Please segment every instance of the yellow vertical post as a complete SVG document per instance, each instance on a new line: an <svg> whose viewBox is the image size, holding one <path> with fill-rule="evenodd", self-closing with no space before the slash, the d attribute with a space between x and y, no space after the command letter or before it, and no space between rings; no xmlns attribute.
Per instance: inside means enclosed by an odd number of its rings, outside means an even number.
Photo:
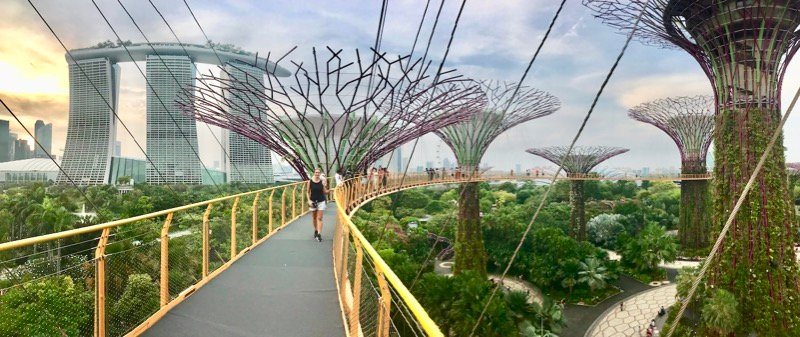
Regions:
<svg viewBox="0 0 800 337"><path fill-rule="evenodd" d="M237 252L236 229L236 211L240 198L236 197L234 200L231 211L231 248L230 250L231 254L230 256L231 260L236 256Z"/></svg>
<svg viewBox="0 0 800 337"><path fill-rule="evenodd" d="M169 239L168 235L170 226L173 219L173 213L168 213L165 221L162 227L161 238L160 275L160 306L163 307L169 302L169 260L168 262L169 254Z"/></svg>
<svg viewBox="0 0 800 337"><path fill-rule="evenodd" d="M277 189L273 189L270 194L269 198L268 209L268 234L273 232L273 197L276 190Z"/></svg>
<svg viewBox="0 0 800 337"><path fill-rule="evenodd" d="M389 337L389 330L390 326L389 322L391 305L391 296L386 279L382 271L377 270L377 277L381 294L379 301L378 326L377 337Z"/></svg>
<svg viewBox="0 0 800 337"><path fill-rule="evenodd" d="M96 268L96 275L95 279L96 283L95 290L95 322L94 337L105 337L106 325L105 315L106 311L105 284L106 286L105 268L106 266L105 251L108 241L110 230L109 228L105 228L102 232L95 252Z"/></svg>
<svg viewBox="0 0 800 337"><path fill-rule="evenodd" d="M356 251L356 256L353 287L353 305L350 312L349 329L350 332L358 332L358 327L360 320L360 302L361 286L362 268L363 250L359 241L358 240L354 240Z"/></svg>
<svg viewBox="0 0 800 337"><path fill-rule="evenodd" d="M285 225L286 223L286 209L285 200L287 189L286 187L283 187L283 190L281 194L281 199L282 197L281 204L281 226Z"/></svg>
<svg viewBox="0 0 800 337"><path fill-rule="evenodd" d="M291 219L294 220L296 217L296 189L298 185L296 183L292 188L292 193L291 197L292 205L292 215Z"/></svg>
<svg viewBox="0 0 800 337"><path fill-rule="evenodd" d="M257 223L258 219L258 203L260 192L257 192L255 195L252 208L253 208L252 213L252 245L255 245L256 242L258 237Z"/></svg>
<svg viewBox="0 0 800 337"><path fill-rule="evenodd" d="M209 272L209 258L210 254L209 247L209 218L210 214L213 204L209 203L203 216L202 229L202 237L203 241L202 246L203 259L202 264L202 275L204 279L208 276Z"/></svg>

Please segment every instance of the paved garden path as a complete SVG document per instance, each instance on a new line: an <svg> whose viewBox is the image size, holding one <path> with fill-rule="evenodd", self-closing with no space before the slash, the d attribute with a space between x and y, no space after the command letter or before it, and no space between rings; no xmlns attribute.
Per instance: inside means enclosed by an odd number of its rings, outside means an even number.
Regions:
<svg viewBox="0 0 800 337"><path fill-rule="evenodd" d="M624 300L624 310L620 310L619 301L615 305L611 307L600 317L594 323L586 334L587 337L623 337L644 336L647 327L652 319L656 318L658 311L662 306L666 308L675 303L676 286L672 284L654 288L651 290L645 291Z"/></svg>

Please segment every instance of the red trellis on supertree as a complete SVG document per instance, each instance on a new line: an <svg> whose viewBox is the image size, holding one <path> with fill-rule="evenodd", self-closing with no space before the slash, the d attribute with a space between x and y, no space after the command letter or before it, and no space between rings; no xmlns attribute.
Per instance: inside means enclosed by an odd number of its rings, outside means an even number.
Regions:
<svg viewBox="0 0 800 337"><path fill-rule="evenodd" d="M375 161L411 139L467 119L485 103L484 96L476 83L462 79L450 71L431 77L428 71L430 63L425 64L419 59L411 60L409 56L390 57L382 53L371 52L366 57L356 50L352 59L345 59L342 50L327 49L328 57L323 58L314 50L310 66L292 60L293 76L282 78L268 74L265 81L250 77L244 79L228 76L203 75L195 87L187 89L178 103L185 113L195 116L198 120L237 132L266 146L288 160L291 166L305 178L316 166L329 173L340 170L359 172L365 170ZM398 113L403 114L403 118L397 118Z"/></svg>
<svg viewBox="0 0 800 337"><path fill-rule="evenodd" d="M774 132L779 132L781 87L787 66L800 46L800 1L772 0L644 0L629 1L609 0L583 0L585 4L605 23L625 33L635 29L635 35L644 43L669 48L677 47L685 50L697 60L712 85L716 99L715 134L714 214L713 225L717 233L721 232L725 220L729 215ZM797 229L794 219L794 211L788 196L782 137L770 153L730 227L730 233L723 242L718 254L709 262L710 272L708 282L712 287L733 293L742 316L730 333L705 326L709 334L761 335L766 336L800 335L800 278L793 248ZM642 18L636 29L634 22L641 12ZM670 328L670 335L674 330L674 323Z"/></svg>
<svg viewBox="0 0 800 337"><path fill-rule="evenodd" d="M575 146L567 157L568 146L553 146L553 147L533 148L526 150L526 152L539 156L548 160L561 167L567 173L567 177L584 177L592 171L597 165L610 158L628 151L628 149L602 146L583 147ZM576 239L582 241L586 239L586 228L585 207L584 184L584 180L571 180L571 185L570 200L572 205L571 216L571 235Z"/></svg>
<svg viewBox="0 0 800 337"><path fill-rule="evenodd" d="M629 110L629 116L634 119L657 127L669 135L678 147L681 155L682 174L707 174L706 165L707 152L712 140L714 121L714 99L710 96L697 96L695 97L681 97L661 99L639 105ZM707 246L710 232L708 181L704 180L686 180L681 182L681 206L679 210L679 239L683 248L696 249Z"/></svg>

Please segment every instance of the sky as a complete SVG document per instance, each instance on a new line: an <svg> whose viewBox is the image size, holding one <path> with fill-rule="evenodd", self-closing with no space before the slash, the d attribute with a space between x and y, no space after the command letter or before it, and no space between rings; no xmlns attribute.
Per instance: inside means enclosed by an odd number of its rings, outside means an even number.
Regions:
<svg viewBox="0 0 800 337"><path fill-rule="evenodd" d="M561 99L562 107L555 114L517 126L496 138L482 161L497 169L550 165L543 159L523 152L526 148L568 144L573 137L626 38L598 21L578 0L569 0L524 84L549 92ZM353 50L373 47L382 1L351 0L303 1L187 0L211 41L234 44L260 55L281 55L298 46L287 58L301 61L311 55L311 47ZM608 160L605 166L637 168L679 168L680 156L674 143L660 130L627 117L627 109L644 102L667 97L711 94L711 87L697 63L683 50L662 49L632 42L598 104L577 145L603 145L630 148L629 152ZM53 150L60 156L66 137L69 108L68 72L63 49L26 0L5 0L0 3L0 96L31 130L37 118L53 123ZM556 0L467 0L445 66L471 79L518 81L543 36L560 2ZM36 0L32 1L68 49L87 47L116 38L91 1ZM409 53L426 0L389 0L381 50L394 54ZM122 63L119 115L141 144L146 142L146 110L145 81L132 63ZM182 0L152 0L183 42L203 44L205 39ZM148 1L121 0L152 42L177 42ZM429 55L437 64L441 60L461 1L446 1ZM96 0L124 41L145 42L116 0ZM423 136L411 159L411 167L454 158L448 147L433 135ZM200 124L198 128L201 158L210 167L223 156L211 133L220 134L221 129ZM792 116L784 128L787 161L800 161L800 131L800 117ZM782 94L784 110L800 84L800 60L789 65ZM117 133L123 156L145 158L130 136L120 129ZM12 120L12 132L24 135L21 127ZM412 144L403 145L403 156L412 154ZM197 65L200 72L214 70L212 65ZM1 109L0 119L12 119L6 110ZM429 35L432 21L428 20L423 33ZM431 1L431 8L437 8L440 1Z"/></svg>

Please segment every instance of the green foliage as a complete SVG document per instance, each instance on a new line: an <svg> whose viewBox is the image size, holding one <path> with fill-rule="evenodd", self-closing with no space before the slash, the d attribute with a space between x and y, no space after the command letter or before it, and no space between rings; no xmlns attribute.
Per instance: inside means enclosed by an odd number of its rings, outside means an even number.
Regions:
<svg viewBox="0 0 800 337"><path fill-rule="evenodd" d="M446 277L428 273L423 276L418 287L415 287L415 295L431 317L437 324L446 336L468 336L476 322L481 311L486 304L492 289L492 283L476 273L468 271L453 277ZM502 297L495 297L489 305L485 314L485 318L474 334L478 336L497 337L512 336L518 334L518 329L515 324L513 315Z"/></svg>
<svg viewBox="0 0 800 337"><path fill-rule="evenodd" d="M93 296L92 292L74 283L70 277L48 277L8 289L6 293L0 297L0 336L75 336L92 334Z"/></svg>
<svg viewBox="0 0 800 337"><path fill-rule="evenodd" d="M111 308L109 322L111 323L110 334L114 336L123 335L129 331L158 310L160 306L159 293L159 288L148 274L134 274L129 275L127 284L119 300L115 302Z"/></svg>
<svg viewBox="0 0 800 337"><path fill-rule="evenodd" d="M659 262L671 262L675 260L677 253L677 246L674 237L667 235L663 228L653 224L649 224L636 239L626 239L621 252L623 265L639 272L653 272L657 270Z"/></svg>
<svg viewBox="0 0 800 337"><path fill-rule="evenodd" d="M591 219L587 224L588 237L591 242L601 247L614 250L618 248L617 238L626 230L621 221L624 216L617 214L601 214Z"/></svg>
<svg viewBox="0 0 800 337"><path fill-rule="evenodd" d="M598 259L594 257L591 257L580 263L580 270L578 273L579 278L578 278L577 282L587 284L592 291L599 289L605 288L607 284L606 280L609 276L606 266L605 268Z"/></svg>
<svg viewBox="0 0 800 337"><path fill-rule="evenodd" d="M725 336L734 331L739 324L741 319L741 315L737 308L738 302L733 294L723 289L717 289L711 298L707 300L702 309L702 316L703 322L708 329L715 332L719 336Z"/></svg>
<svg viewBox="0 0 800 337"><path fill-rule="evenodd" d="M446 211L450 211L451 205L445 202L438 200L433 200L426 206L425 211L429 214L436 214L441 213Z"/></svg>

